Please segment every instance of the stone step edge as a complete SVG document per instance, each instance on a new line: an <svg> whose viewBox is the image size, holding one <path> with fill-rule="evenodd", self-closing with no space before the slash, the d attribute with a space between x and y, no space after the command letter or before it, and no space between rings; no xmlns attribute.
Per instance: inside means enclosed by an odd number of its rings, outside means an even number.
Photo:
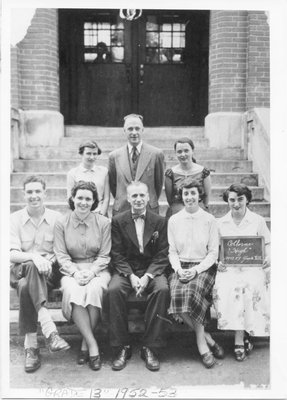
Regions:
<svg viewBox="0 0 287 400"><path fill-rule="evenodd" d="M65 201L49 201L45 202L45 205L67 205L67 202ZM253 206L254 205L263 204L269 205L270 203L270 202L266 200L261 200L263 201L252 201ZM226 204L225 202L221 201L211 201L210 200L209 205L217 205ZM25 205L27 203L21 202L13 203L12 201L11 205L20 205L24 204ZM166 205L167 203L167 201L159 201L159 205Z"/></svg>
<svg viewBox="0 0 287 400"><path fill-rule="evenodd" d="M24 175L22 174L29 175L35 174L40 175L57 175L55 176L62 175L67 175L67 172L55 172L51 171L37 172L32 172L24 171L20 172L18 171L14 171L16 172L11 172L10 176L11 175ZM215 172L211 171L211 175L218 176L225 176L230 175L234 176L241 175L253 175L258 176L259 174L255 172Z"/></svg>
<svg viewBox="0 0 287 400"><path fill-rule="evenodd" d="M68 188L65 186L46 186L46 190L49 189L49 190L51 189L56 190L54 189L61 190L65 190ZM214 185L216 186L212 186L211 190L215 189L216 190L223 190L227 188L227 186L222 186ZM260 189L264 189L264 186L248 186L251 190ZM19 190L23 190L23 187L21 186L10 186L10 189ZM163 191L165 191L164 185L163 187Z"/></svg>

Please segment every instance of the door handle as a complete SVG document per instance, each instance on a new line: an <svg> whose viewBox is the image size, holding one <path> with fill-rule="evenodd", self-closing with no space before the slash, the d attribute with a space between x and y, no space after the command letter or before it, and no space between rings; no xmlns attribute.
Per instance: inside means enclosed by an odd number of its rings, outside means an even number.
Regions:
<svg viewBox="0 0 287 400"><path fill-rule="evenodd" d="M126 64L126 79L128 84L130 84L131 80L131 64Z"/></svg>
<svg viewBox="0 0 287 400"><path fill-rule="evenodd" d="M140 80L140 84L143 84L144 72L144 64L140 64L139 74Z"/></svg>

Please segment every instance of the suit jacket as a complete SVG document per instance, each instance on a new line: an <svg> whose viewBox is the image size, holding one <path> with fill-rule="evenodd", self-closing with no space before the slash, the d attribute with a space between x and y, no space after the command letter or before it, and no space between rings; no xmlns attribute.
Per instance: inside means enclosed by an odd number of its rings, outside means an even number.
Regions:
<svg viewBox="0 0 287 400"><path fill-rule="evenodd" d="M146 273L150 273L156 276L164 273L168 273L169 265L168 255L167 224L165 218L147 210L146 215L143 238L143 246L144 250L143 254L140 253L134 220L132 218L130 209L115 216L112 220L112 247L111 252L112 268L122 275L127 276L133 273L140 277Z"/></svg>
<svg viewBox="0 0 287 400"><path fill-rule="evenodd" d="M159 149L146 143L143 143L140 155L138 160L138 164L135 179L145 183L148 187L149 193L149 203L151 210L158 207L158 201L163 185L165 164L163 152ZM132 180L127 144L111 152L109 156L109 175L110 189L114 199L113 209L118 212L129 210L130 206L127 200L126 188Z"/></svg>

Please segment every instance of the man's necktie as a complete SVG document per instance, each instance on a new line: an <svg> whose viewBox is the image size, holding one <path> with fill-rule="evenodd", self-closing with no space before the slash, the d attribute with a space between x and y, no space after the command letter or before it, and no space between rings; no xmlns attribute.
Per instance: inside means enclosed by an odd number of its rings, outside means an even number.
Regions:
<svg viewBox="0 0 287 400"><path fill-rule="evenodd" d="M132 214L132 219L134 220L141 219L145 220L145 215L143 214Z"/></svg>
<svg viewBox="0 0 287 400"><path fill-rule="evenodd" d="M137 161L138 157L138 152L136 147L133 147L132 152L132 162L135 163Z"/></svg>

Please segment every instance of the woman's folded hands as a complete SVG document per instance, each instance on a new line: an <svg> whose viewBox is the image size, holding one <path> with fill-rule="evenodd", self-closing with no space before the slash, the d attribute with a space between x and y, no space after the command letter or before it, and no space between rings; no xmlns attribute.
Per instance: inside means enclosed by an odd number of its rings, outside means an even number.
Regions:
<svg viewBox="0 0 287 400"><path fill-rule="evenodd" d="M79 285L83 286L89 283L90 280L94 278L94 272L90 270L82 270L75 272L75 274L73 276Z"/></svg>
<svg viewBox="0 0 287 400"><path fill-rule="evenodd" d="M179 268L177 272L179 277L180 282L185 283L189 282L190 280L194 279L197 274L197 272L195 268L185 269Z"/></svg>

